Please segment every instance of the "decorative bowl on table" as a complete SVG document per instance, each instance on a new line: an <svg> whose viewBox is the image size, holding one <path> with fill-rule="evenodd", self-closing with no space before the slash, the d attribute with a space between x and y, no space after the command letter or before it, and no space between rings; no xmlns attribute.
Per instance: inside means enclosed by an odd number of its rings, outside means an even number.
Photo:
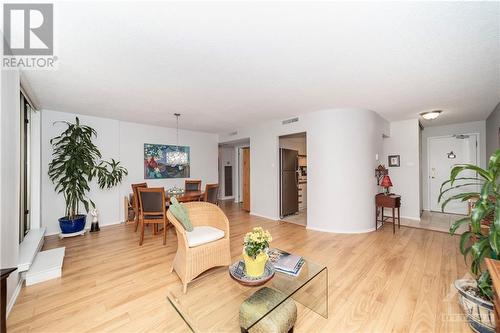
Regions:
<svg viewBox="0 0 500 333"><path fill-rule="evenodd" d="M178 195L184 193L184 189L182 188L177 187L173 187L168 189L167 190L166 192L171 195Z"/></svg>
<svg viewBox="0 0 500 333"><path fill-rule="evenodd" d="M239 283L243 285L250 286L259 286L264 284L273 278L275 273L274 268L272 264L268 262L265 266L264 272L261 276L257 277L253 277L249 276L245 273L245 263L243 260L239 260L239 261L229 266L229 273L231 277Z"/></svg>

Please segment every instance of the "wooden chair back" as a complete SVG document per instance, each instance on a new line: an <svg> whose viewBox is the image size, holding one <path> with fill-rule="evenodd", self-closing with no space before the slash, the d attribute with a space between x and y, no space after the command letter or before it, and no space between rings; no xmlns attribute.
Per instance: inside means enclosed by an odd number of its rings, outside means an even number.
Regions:
<svg viewBox="0 0 500 333"><path fill-rule="evenodd" d="M185 191L201 191L201 180L185 180Z"/></svg>
<svg viewBox="0 0 500 333"><path fill-rule="evenodd" d="M204 200L206 202L212 203L218 205L218 196L219 184L207 184L205 189Z"/></svg>
<svg viewBox="0 0 500 333"><path fill-rule="evenodd" d="M168 220L166 214L165 195L165 191L163 187L151 188L140 187L136 190L138 191L139 204L141 208L139 218L141 226L141 233L139 245L143 245L144 235L144 226L147 224L154 224L153 234L155 236L158 224L163 224L163 245L166 245L166 236Z"/></svg>
<svg viewBox="0 0 500 333"><path fill-rule="evenodd" d="M146 188L148 187L147 183L143 183L131 184L133 196L132 200L132 204L136 213L136 217L139 213L140 204L139 199L138 192L138 188Z"/></svg>
<svg viewBox="0 0 500 333"><path fill-rule="evenodd" d="M134 216L135 222L135 231L137 231L139 223L140 205L138 193L138 188L146 188L148 187L147 183L143 182L145 183L141 183L133 184L131 185L133 194L132 195L131 202L135 217Z"/></svg>
<svg viewBox="0 0 500 333"><path fill-rule="evenodd" d="M141 208L140 216L147 224L146 220L155 219L154 217L161 216L165 217L166 212L165 199L165 191L163 187L149 188L139 187L138 190L139 204Z"/></svg>

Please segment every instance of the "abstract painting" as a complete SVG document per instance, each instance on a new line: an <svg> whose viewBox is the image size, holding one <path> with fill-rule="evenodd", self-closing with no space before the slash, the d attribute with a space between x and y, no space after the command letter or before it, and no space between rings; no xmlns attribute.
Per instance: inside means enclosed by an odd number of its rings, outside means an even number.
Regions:
<svg viewBox="0 0 500 333"><path fill-rule="evenodd" d="M151 179L176 178L190 178L190 147L186 146L165 145L159 144L150 144L144 143L144 179Z"/></svg>

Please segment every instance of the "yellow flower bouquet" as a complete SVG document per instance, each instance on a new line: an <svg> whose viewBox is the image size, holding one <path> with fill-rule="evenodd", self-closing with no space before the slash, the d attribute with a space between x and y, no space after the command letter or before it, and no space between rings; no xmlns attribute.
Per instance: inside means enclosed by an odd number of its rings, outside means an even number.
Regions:
<svg viewBox="0 0 500 333"><path fill-rule="evenodd" d="M268 259L267 250L269 248L269 244L272 240L272 237L269 231L265 230L261 227L255 227L252 231L247 233L244 238L243 256L245 261L245 270L247 275L253 277L259 277L264 274L265 265Z"/></svg>

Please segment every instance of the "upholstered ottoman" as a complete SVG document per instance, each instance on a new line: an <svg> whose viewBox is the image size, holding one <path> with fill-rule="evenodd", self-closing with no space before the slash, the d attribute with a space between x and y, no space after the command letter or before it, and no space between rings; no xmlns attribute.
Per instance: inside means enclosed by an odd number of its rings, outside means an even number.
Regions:
<svg viewBox="0 0 500 333"><path fill-rule="evenodd" d="M241 332L247 332L247 328L254 322L267 313L271 309L273 305L278 303L286 297L279 291L266 287L257 291L243 302L240 307L239 318L240 322ZM297 308L293 300L289 298L277 307L269 314L248 330L249 333L283 333L292 332L297 318Z"/></svg>

